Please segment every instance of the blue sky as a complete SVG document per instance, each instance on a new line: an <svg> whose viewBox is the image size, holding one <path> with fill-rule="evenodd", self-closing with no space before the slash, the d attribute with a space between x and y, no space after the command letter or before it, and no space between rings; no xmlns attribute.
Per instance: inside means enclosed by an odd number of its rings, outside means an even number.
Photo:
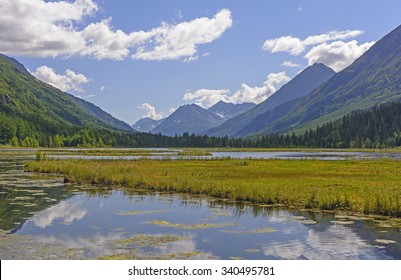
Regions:
<svg viewBox="0 0 401 280"><path fill-rule="evenodd" d="M272 94L282 85L311 63L322 62L338 71L347 66L383 36L401 24L401 1L363 1L359 0L319 1L276 1L258 0L248 1L208 0L178 1L86 0L66 1L22 0L0 0L0 52L16 58L24 64L36 77L95 104L117 117L131 124L145 115L158 118L168 115L170 111L186 103L196 103L206 108L219 100L231 102L260 102Z"/></svg>

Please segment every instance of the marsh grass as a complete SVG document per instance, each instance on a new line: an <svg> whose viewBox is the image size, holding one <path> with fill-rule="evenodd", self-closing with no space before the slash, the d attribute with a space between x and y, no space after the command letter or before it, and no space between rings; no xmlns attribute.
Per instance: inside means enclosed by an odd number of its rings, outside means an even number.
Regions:
<svg viewBox="0 0 401 280"><path fill-rule="evenodd" d="M206 160L194 159L170 160L103 161L73 160L58 160L36 161L29 162L26 166L26 170L36 172L58 173L64 175L69 182L88 183L99 185L109 185L165 191L185 192L195 194L204 194L218 198L251 202L256 204L273 205L282 205L300 208L383 215L397 217L401 217L401 162L389 160L356 160L334 161L312 160L281 160L231 159L227 158Z"/></svg>

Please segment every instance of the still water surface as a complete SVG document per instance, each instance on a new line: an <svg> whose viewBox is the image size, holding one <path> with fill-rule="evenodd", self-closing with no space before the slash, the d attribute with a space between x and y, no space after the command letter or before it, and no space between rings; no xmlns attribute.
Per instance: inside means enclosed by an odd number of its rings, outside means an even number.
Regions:
<svg viewBox="0 0 401 280"><path fill-rule="evenodd" d="M394 224L392 220L368 219L361 217L337 216L331 213L324 213L272 208L264 205L252 205L179 194L139 192L111 188L98 188L64 184L62 178L49 175L37 175L24 173L22 169L24 160L0 157L0 228L3 232L0 241L0 259L42 258L59 259L135 258L142 259L356 259L401 259L401 233L399 225ZM39 243L42 248L34 250ZM17 238L15 243L10 237Z"/></svg>

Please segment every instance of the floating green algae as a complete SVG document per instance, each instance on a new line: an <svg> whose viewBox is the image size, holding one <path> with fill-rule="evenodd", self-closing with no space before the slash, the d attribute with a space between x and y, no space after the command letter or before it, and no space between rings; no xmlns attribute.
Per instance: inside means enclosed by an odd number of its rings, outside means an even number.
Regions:
<svg viewBox="0 0 401 280"><path fill-rule="evenodd" d="M376 239L375 242L383 244L393 244L397 243L396 241L392 240L380 239Z"/></svg>
<svg viewBox="0 0 401 280"><path fill-rule="evenodd" d="M136 257L130 254L111 254L113 255L109 255L101 256L98 258L101 260L132 260L137 259Z"/></svg>
<svg viewBox="0 0 401 280"><path fill-rule="evenodd" d="M260 250L258 249L246 249L245 252L256 253L260 253Z"/></svg>
<svg viewBox="0 0 401 280"><path fill-rule="evenodd" d="M137 235L135 236L130 238L113 240L111 244L115 244L126 247L126 246L131 247L157 247L164 246L168 243L180 241L187 239L188 238L184 236L170 235Z"/></svg>
<svg viewBox="0 0 401 280"><path fill-rule="evenodd" d="M298 220L298 222L306 225L313 225L317 223L316 221L312 220Z"/></svg>
<svg viewBox="0 0 401 280"><path fill-rule="evenodd" d="M331 223L339 225L351 225L355 223L354 221L337 220L336 220L332 221L331 222Z"/></svg>
<svg viewBox="0 0 401 280"><path fill-rule="evenodd" d="M213 223L207 223L193 224L189 225L187 224L171 223L167 221L159 220L153 220L155 221L144 222L144 224L150 224L162 226L166 227L170 227L182 229L202 229L217 228L224 227L233 226L236 224L227 222L228 223L221 223L217 224Z"/></svg>
<svg viewBox="0 0 401 280"><path fill-rule="evenodd" d="M247 231L233 230L222 230L220 231L224 232L239 234L257 234L270 233L278 231L276 229L267 227L268 228L260 228Z"/></svg>
<svg viewBox="0 0 401 280"><path fill-rule="evenodd" d="M230 211L228 211L220 209L211 209L212 214L218 216L231 216L234 214Z"/></svg>
<svg viewBox="0 0 401 280"><path fill-rule="evenodd" d="M145 215L161 213L165 212L165 210L135 210L131 211L117 211L116 213L119 215L129 216L134 215Z"/></svg>

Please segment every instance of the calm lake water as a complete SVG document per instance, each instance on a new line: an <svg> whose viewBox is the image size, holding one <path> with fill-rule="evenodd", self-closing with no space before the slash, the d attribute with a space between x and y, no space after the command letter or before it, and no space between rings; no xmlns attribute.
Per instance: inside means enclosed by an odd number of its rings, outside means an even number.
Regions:
<svg viewBox="0 0 401 280"><path fill-rule="evenodd" d="M51 175L37 175L23 172L22 167L26 159L1 156L0 164L0 259L95 259L99 258L178 259L401 259L401 227L391 220L381 219L368 219L363 217L337 216L331 213L326 213L272 208L264 205L252 205L179 194L165 193L135 192L120 189L70 185L64 184L62 178Z"/></svg>

